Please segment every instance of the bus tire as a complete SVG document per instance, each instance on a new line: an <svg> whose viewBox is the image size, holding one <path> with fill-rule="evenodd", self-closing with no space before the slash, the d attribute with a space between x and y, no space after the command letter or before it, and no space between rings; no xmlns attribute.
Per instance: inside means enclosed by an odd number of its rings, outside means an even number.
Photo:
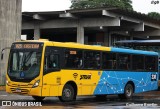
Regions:
<svg viewBox="0 0 160 109"><path fill-rule="evenodd" d="M68 84L66 84L63 89L62 94L62 96L59 96L59 100L62 102L67 102L74 101L76 97L75 98L76 94L75 96L75 91L72 85Z"/></svg>
<svg viewBox="0 0 160 109"><path fill-rule="evenodd" d="M31 96L37 101L41 101L46 97L35 96Z"/></svg>
<svg viewBox="0 0 160 109"><path fill-rule="evenodd" d="M133 95L133 85L131 84L127 84L124 89L124 94L119 94L119 96L118 94L119 98L124 99L131 99Z"/></svg>

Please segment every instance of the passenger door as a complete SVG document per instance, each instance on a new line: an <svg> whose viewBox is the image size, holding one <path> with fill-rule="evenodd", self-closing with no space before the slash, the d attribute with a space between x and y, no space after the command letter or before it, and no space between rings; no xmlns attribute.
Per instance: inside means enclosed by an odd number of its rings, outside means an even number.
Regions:
<svg viewBox="0 0 160 109"><path fill-rule="evenodd" d="M59 82L56 80L60 77L58 77L58 73L59 73L61 69L60 66L60 49L55 47L46 47L45 55L44 60L44 67L43 80L42 95L45 96L52 96L56 95L54 96L58 95L58 88Z"/></svg>

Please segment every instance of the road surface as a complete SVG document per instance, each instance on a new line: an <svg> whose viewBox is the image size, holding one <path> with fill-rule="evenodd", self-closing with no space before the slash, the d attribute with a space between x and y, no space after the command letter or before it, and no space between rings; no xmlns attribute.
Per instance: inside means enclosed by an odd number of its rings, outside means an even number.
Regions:
<svg viewBox="0 0 160 109"><path fill-rule="evenodd" d="M119 99L117 95L109 95L105 98L107 99L98 99L94 96L79 96L75 102L64 103L60 102L58 98L56 97L47 97L42 101L44 102L35 102L32 97L28 96L16 95L12 94L8 94L4 91L0 91L0 109L9 109L22 108L45 109L54 109L52 108L61 109L101 109L151 109L149 108L156 109L160 108L160 91L155 91L137 94L134 94L133 99L129 100L125 100ZM6 102L11 101L11 105L13 106L2 106L2 102ZM30 103L40 103L36 105L38 106L30 106ZM24 104L22 103L27 103L24 107ZM17 104L20 103L22 104ZM23 107L22 105L23 104Z"/></svg>

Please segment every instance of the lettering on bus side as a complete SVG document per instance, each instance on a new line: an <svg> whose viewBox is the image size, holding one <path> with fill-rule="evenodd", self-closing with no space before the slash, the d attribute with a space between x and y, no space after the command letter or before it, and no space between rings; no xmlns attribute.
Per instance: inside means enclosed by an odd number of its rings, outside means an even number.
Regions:
<svg viewBox="0 0 160 109"><path fill-rule="evenodd" d="M80 75L80 80L85 79L91 79L91 75Z"/></svg>

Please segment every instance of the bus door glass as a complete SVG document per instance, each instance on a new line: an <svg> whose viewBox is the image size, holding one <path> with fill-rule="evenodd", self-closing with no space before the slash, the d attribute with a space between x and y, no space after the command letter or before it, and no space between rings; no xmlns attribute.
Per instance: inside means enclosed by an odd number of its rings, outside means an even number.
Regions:
<svg viewBox="0 0 160 109"><path fill-rule="evenodd" d="M44 66L44 74L50 73L55 71L59 71L60 69L59 53L59 50L57 49L52 48L54 47L46 47L45 57Z"/></svg>

